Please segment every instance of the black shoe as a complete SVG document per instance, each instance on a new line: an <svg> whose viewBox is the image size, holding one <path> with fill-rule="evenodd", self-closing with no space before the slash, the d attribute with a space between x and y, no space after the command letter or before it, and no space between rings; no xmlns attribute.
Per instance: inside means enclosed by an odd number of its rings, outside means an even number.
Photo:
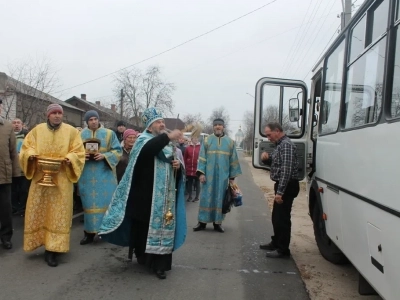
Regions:
<svg viewBox="0 0 400 300"><path fill-rule="evenodd" d="M271 258L290 258L290 254L283 253L278 251L279 250L273 250L275 251L268 252L266 253L266 257Z"/></svg>
<svg viewBox="0 0 400 300"><path fill-rule="evenodd" d="M146 262L146 255L142 255L138 257L137 258L137 263L141 265L144 265Z"/></svg>
<svg viewBox="0 0 400 300"><path fill-rule="evenodd" d="M260 244L259 248L263 250L268 250L273 251L277 249L277 248L274 243L274 242L271 241L270 243L266 244Z"/></svg>
<svg viewBox="0 0 400 300"><path fill-rule="evenodd" d="M193 201L192 200L192 198L190 197L188 197L187 202Z"/></svg>
<svg viewBox="0 0 400 300"><path fill-rule="evenodd" d="M2 247L7 250L8 250L12 249L12 245L11 241L6 241L8 240L1 239L2 245Z"/></svg>
<svg viewBox="0 0 400 300"><path fill-rule="evenodd" d="M45 254L45 261L47 262L48 266L54 267L58 266L58 262L56 258L56 253L51 251L47 251L46 249Z"/></svg>
<svg viewBox="0 0 400 300"><path fill-rule="evenodd" d="M220 225L222 224L215 224L214 222L213 227L214 225L214 230L219 232L224 233L224 228Z"/></svg>
<svg viewBox="0 0 400 300"><path fill-rule="evenodd" d="M155 270L156 276L160 279L166 279L166 275L165 271L159 270Z"/></svg>
<svg viewBox="0 0 400 300"><path fill-rule="evenodd" d="M193 231L196 231L205 230L206 226L206 223L199 222L193 229Z"/></svg>
<svg viewBox="0 0 400 300"><path fill-rule="evenodd" d="M95 235L94 233L89 233L85 232L85 234L84 238L80 241L80 245L84 245L88 244L93 243Z"/></svg>
<svg viewBox="0 0 400 300"><path fill-rule="evenodd" d="M194 202L198 202L199 200L200 199L196 197L193 201Z"/></svg>

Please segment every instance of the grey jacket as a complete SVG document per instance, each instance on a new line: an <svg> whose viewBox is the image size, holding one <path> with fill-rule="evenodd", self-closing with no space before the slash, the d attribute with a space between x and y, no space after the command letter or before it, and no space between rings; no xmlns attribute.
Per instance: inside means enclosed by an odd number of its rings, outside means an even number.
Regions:
<svg viewBox="0 0 400 300"><path fill-rule="evenodd" d="M20 176L21 170L19 166L18 156L16 150L16 138L11 123L7 121L0 117L0 184L8 184L12 183L12 177Z"/></svg>

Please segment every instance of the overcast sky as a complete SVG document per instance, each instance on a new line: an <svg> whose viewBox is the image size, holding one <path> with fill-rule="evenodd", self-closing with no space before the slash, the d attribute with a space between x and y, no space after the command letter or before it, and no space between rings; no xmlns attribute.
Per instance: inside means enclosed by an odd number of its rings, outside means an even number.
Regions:
<svg viewBox="0 0 400 300"><path fill-rule="evenodd" d="M50 0L8 1L2 0L0 15L1 24L0 71L7 72L6 65L30 56L48 56L58 68L63 90L136 63L222 25L273 1L269 0L202 0L197 1L147 0L143 1L129 0L102 0L58 1ZM269 5L220 29L162 55L136 66L143 69L150 65L161 66L165 79L175 84L177 88L173 96L175 103L174 115L194 114L200 112L206 120L213 108L224 106L230 114L232 131L236 132L246 110L253 110L254 99L245 93L254 95L255 83L262 77L281 77L305 80L309 84L311 75L310 70L340 24L340 19L336 16L342 12L341 0L277 0ZM113 88L112 77L108 77L62 92L62 100L85 93L90 101L109 99Z"/></svg>

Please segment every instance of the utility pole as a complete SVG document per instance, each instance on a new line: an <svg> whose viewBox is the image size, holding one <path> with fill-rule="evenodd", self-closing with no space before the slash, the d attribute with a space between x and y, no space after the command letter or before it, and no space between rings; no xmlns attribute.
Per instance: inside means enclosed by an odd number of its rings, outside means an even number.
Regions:
<svg viewBox="0 0 400 300"><path fill-rule="evenodd" d="M342 30L349 24L351 17L352 0L342 0L342 5L343 11L341 14L341 30Z"/></svg>
<svg viewBox="0 0 400 300"><path fill-rule="evenodd" d="M123 102L124 94L123 89L121 89L120 100L120 107L121 121L123 118Z"/></svg>

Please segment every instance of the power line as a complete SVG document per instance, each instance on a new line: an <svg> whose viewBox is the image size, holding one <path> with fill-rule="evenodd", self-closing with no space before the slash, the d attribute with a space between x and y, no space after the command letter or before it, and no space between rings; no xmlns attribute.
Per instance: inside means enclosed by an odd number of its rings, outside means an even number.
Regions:
<svg viewBox="0 0 400 300"><path fill-rule="evenodd" d="M311 34L307 34L310 32L310 28L313 32L314 28L312 28L310 22L306 27L301 38L299 40L298 49L300 49L293 54L295 54L292 60L293 61L294 60L293 65L291 62L288 66L288 70L287 68L286 73L289 73L289 74L285 76L285 77L289 75L292 67L293 69L296 64L298 64L299 59L302 57L303 50L306 48L300 48L303 44L307 45L307 43ZM318 1L318 5L315 5L313 11L310 16L310 20L314 20L315 17L323 1Z"/></svg>
<svg viewBox="0 0 400 300"><path fill-rule="evenodd" d="M308 39L308 35L307 35L311 27L310 23L309 21L308 24L305 28L300 37L298 42L297 49L301 49L301 47L306 40ZM294 51L293 56L286 69L284 72L283 77L284 77L288 76L286 75L290 70L290 68L297 64L297 57L300 57L300 51ZM309 17L309 20L314 20L317 12L322 3L322 1L318 1L318 5L314 5L314 7ZM295 61L294 63L292 62Z"/></svg>
<svg viewBox="0 0 400 300"><path fill-rule="evenodd" d="M311 0L304 16L301 26L300 26L295 38L295 39L292 45L288 55L283 65L281 74L283 75L285 72L287 66L286 63L291 59L295 52L293 52L294 50L294 46L295 46L297 42L297 38L300 37L300 29L303 25L307 24L309 23L306 23L304 24L305 19L306 21L307 14L312 3L312 0Z"/></svg>
<svg viewBox="0 0 400 300"><path fill-rule="evenodd" d="M303 52L302 50L301 53L300 57L302 57L302 58L296 69L296 70L293 74L293 75L297 74L297 73L302 65L303 65L304 59L306 58L306 54L311 50L323 26L321 24L318 29L316 34L313 33L309 35L311 36L314 35L314 38L311 43L307 42L306 44L310 44L309 45L308 49L304 52L304 56L303 54L302 56ZM334 6L336 0L334 0L330 8L328 13L330 13L332 10ZM324 13L327 8L329 7L327 5L324 11ZM332 23L336 23L336 19L335 21ZM305 51L305 48L304 49Z"/></svg>
<svg viewBox="0 0 400 300"><path fill-rule="evenodd" d="M85 82L68 88L57 92L61 92L90 83L109 76L117 73L120 71L127 69L136 65L142 63L151 59L162 55L175 49L191 42L202 37L220 29L247 16L256 12L270 5L279 0L273 0L268 3L263 5L260 7L230 21L210 30L206 32L188 40L168 49L151 56L140 61L118 70L99 77Z"/></svg>
<svg viewBox="0 0 400 300"><path fill-rule="evenodd" d="M341 26L340 24L335 30L334 34L332 36L324 48L321 52L316 61L318 62L321 58L322 56L325 52L325 51L330 44L333 38L334 38L338 31ZM313 67L308 71L308 72L303 79L303 81L307 78L308 74L312 71Z"/></svg>
<svg viewBox="0 0 400 300"><path fill-rule="evenodd" d="M257 43L250 44L246 46L218 57L215 57L209 60L203 62L194 66L179 72L167 77L167 79L170 79L182 74L184 74L192 70L214 62L240 52L240 53L244 50L249 48L254 49L257 45L261 45L261 44L274 38L285 34L301 27L306 24L315 22L315 21L323 19L330 15L331 14L327 14L310 22L304 23L303 24L299 26L293 27L285 31L266 37L266 38L256 42ZM91 98L91 100L108 97L114 96L116 95L108 95L104 96L100 96L93 98Z"/></svg>
<svg viewBox="0 0 400 300"><path fill-rule="evenodd" d="M180 72L174 74L168 77L168 79L169 79L186 72L202 66L216 61L220 59L224 58L242 51L249 48L254 49L255 45L260 45L265 42L269 40L287 33L299 28L300 28L305 24L302 24L302 25L294 27L280 33L270 36L266 37L266 38L256 42L257 43L250 44L246 46L233 51L226 54L206 61L202 63ZM327 15L320 18L314 20L319 20L328 16L330 15ZM315 21L310 21L313 22ZM309 23L304 23L307 24Z"/></svg>

